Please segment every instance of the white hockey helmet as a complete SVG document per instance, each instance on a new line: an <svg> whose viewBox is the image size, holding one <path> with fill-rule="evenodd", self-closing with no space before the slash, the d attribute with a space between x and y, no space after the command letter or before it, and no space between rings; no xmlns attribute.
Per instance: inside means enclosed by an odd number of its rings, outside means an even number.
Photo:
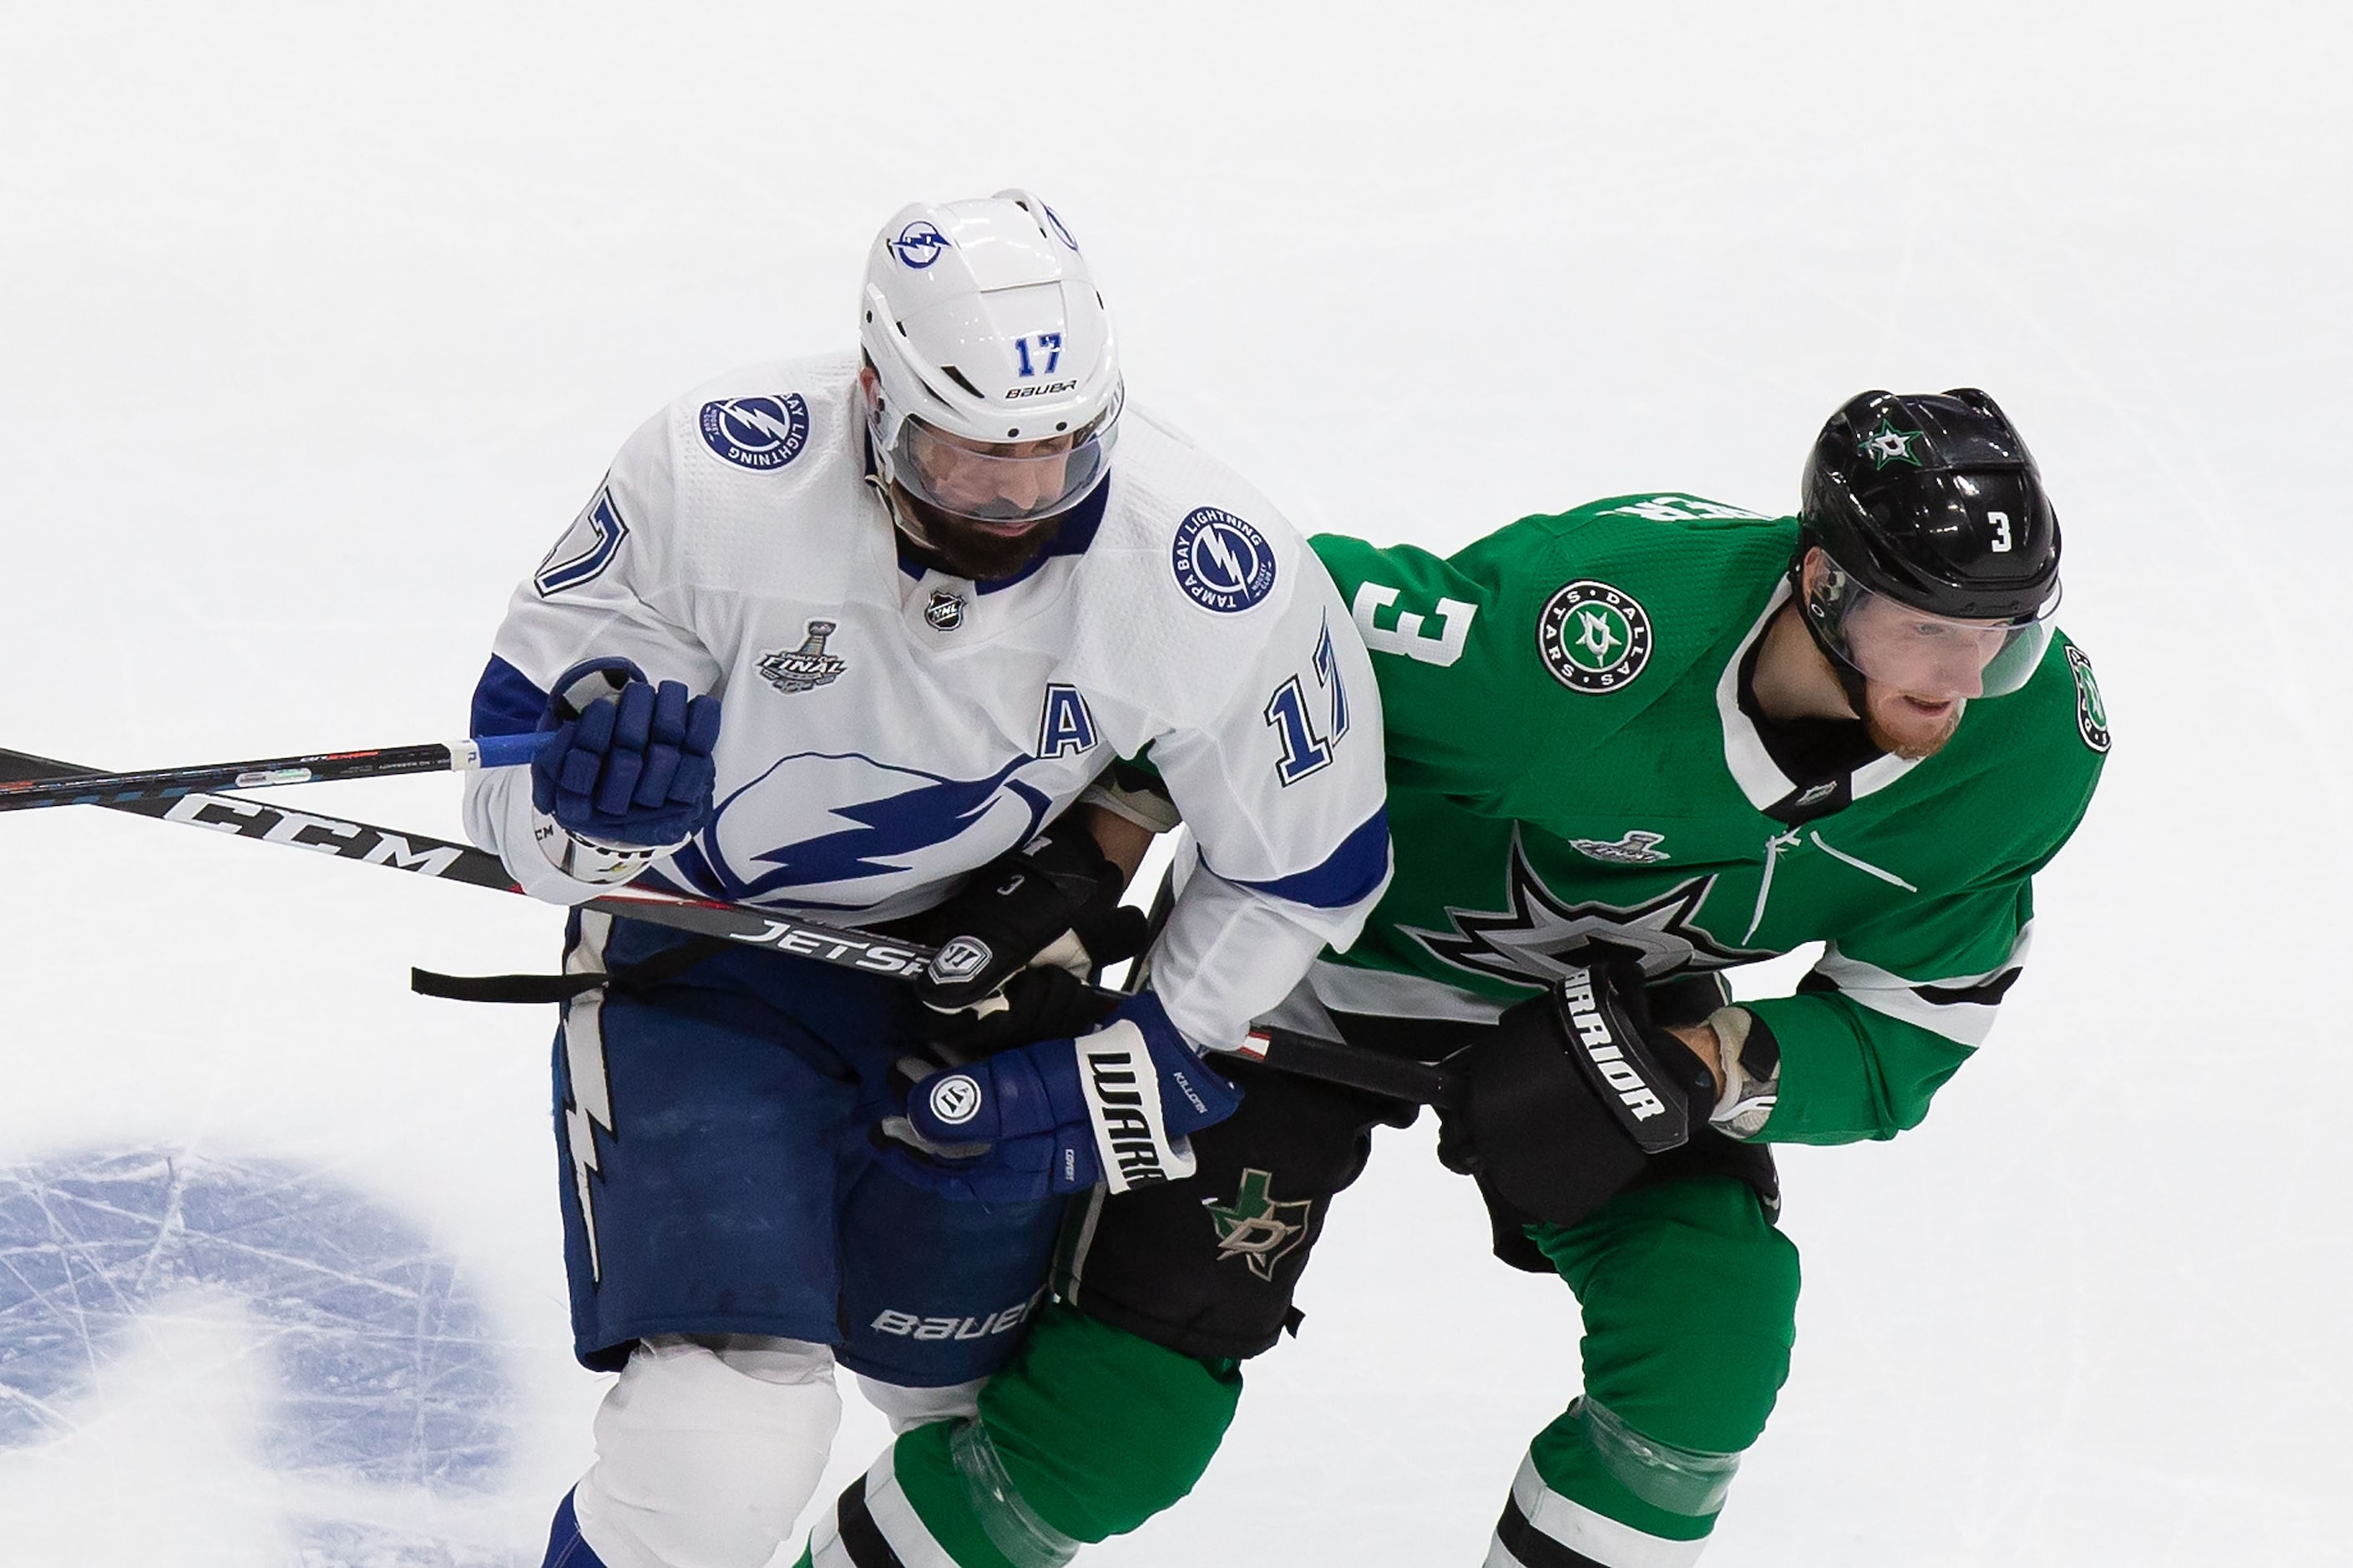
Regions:
<svg viewBox="0 0 2353 1568"><path fill-rule="evenodd" d="M1114 440L1123 390L1111 321L1085 259L1060 218L1032 192L1008 189L990 198L909 205L884 226L870 254L863 291L860 341L880 384L866 405L879 479L951 515L1002 524L1049 518L1076 503L1102 482Z"/></svg>

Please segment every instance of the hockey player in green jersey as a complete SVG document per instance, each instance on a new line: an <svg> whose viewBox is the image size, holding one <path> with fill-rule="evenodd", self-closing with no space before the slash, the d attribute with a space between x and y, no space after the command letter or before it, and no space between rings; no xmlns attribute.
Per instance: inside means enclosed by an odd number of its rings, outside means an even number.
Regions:
<svg viewBox="0 0 2353 1568"><path fill-rule="evenodd" d="M1799 517L1776 520L1679 493L1622 496L1517 522L1448 558L1329 536L1315 541L1374 655L1385 712L1395 878L1355 948L1324 956L1276 1021L1453 1067L1464 1091L1441 1115L1440 1158L1479 1180L1505 1262L1564 1278L1583 1310L1583 1394L1530 1445L1487 1552L1489 1568L1674 1568L1696 1559L1788 1372L1798 1288L1796 1249L1779 1231L1770 1144L1885 1139L1919 1122L1936 1091L1983 1041L2031 944L2033 877L2087 808L2110 740L2089 661L2050 627L2059 592L2059 528L2023 442L1984 393L1860 395L1829 421L1806 468ZM1235 1118L1196 1137L1192 1181L1092 1200L1071 1226L1058 1289L1019 1359L982 1394L979 1418L907 1431L812 1536L817 1568L1044 1568L1181 1499L1212 1456L1241 1392L1240 1362L1273 1345L1331 1201L1363 1168L1374 1125L1409 1122L1419 1108L1234 1064L1248 1096ZM1730 1005L1717 972L1820 941L1825 951L1795 995Z"/></svg>

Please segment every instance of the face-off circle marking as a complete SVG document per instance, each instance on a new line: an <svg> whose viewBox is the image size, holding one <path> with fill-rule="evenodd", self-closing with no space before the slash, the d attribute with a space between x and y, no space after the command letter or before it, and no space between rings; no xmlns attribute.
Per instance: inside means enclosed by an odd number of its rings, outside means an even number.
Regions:
<svg viewBox="0 0 2353 1568"><path fill-rule="evenodd" d="M1556 679L1570 689L1585 693L1602 693L1620 689L1638 677L1648 661L1652 647L1651 624L1645 609L1629 594L1599 580L1577 580L1560 588L1543 607L1537 629L1540 654Z"/></svg>
<svg viewBox="0 0 2353 1568"><path fill-rule="evenodd" d="M970 1121L979 1111L984 1096L977 1083L970 1075L958 1073L937 1079L929 1091L929 1104L934 1116L944 1125L958 1126Z"/></svg>

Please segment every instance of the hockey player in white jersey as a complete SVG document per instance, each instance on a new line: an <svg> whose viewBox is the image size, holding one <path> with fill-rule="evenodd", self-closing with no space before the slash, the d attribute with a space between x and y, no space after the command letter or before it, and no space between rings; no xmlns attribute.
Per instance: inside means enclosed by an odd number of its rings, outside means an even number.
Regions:
<svg viewBox="0 0 2353 1568"><path fill-rule="evenodd" d="M1231 1112L1236 1096L1198 1055L1237 1046L1326 943L1348 942L1388 876L1377 699L1363 648L1322 566L1269 505L1228 470L1124 403L1111 321L1071 232L1030 193L903 210L869 252L857 353L758 365L676 401L630 437L582 514L513 599L474 701L474 732L554 731L534 767L469 781L467 826L534 895L575 905L621 881L802 912L947 944L923 987L587 913L573 917L565 969L611 979L568 1005L555 1051L556 1127L576 1353L618 1377L596 1419L596 1460L556 1511L549 1568L759 1568L816 1487L838 1419L837 1363L902 1422L969 1410L977 1384L1008 1359L1040 1294L1066 1193L1183 1177L1189 1132ZM1153 952L1153 988L1111 1014L1033 956L1082 969L1112 954L1121 877L1085 829L1090 812L1135 817L1112 763L1155 771L1194 835L1198 858ZM917 1060L943 1037L975 1061L925 1081ZM950 1015L923 1005L969 1003L1013 974L1008 1007ZM1129 1100L1103 1089L1121 1070L1134 1079Z"/></svg>

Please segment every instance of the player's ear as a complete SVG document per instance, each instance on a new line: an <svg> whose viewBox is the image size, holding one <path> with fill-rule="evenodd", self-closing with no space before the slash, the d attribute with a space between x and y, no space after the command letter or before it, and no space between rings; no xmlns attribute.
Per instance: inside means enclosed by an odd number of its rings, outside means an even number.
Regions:
<svg viewBox="0 0 2353 1568"><path fill-rule="evenodd" d="M1831 568L1826 551L1817 545L1809 547L1800 569L1800 597L1809 599L1822 587L1825 575Z"/></svg>

